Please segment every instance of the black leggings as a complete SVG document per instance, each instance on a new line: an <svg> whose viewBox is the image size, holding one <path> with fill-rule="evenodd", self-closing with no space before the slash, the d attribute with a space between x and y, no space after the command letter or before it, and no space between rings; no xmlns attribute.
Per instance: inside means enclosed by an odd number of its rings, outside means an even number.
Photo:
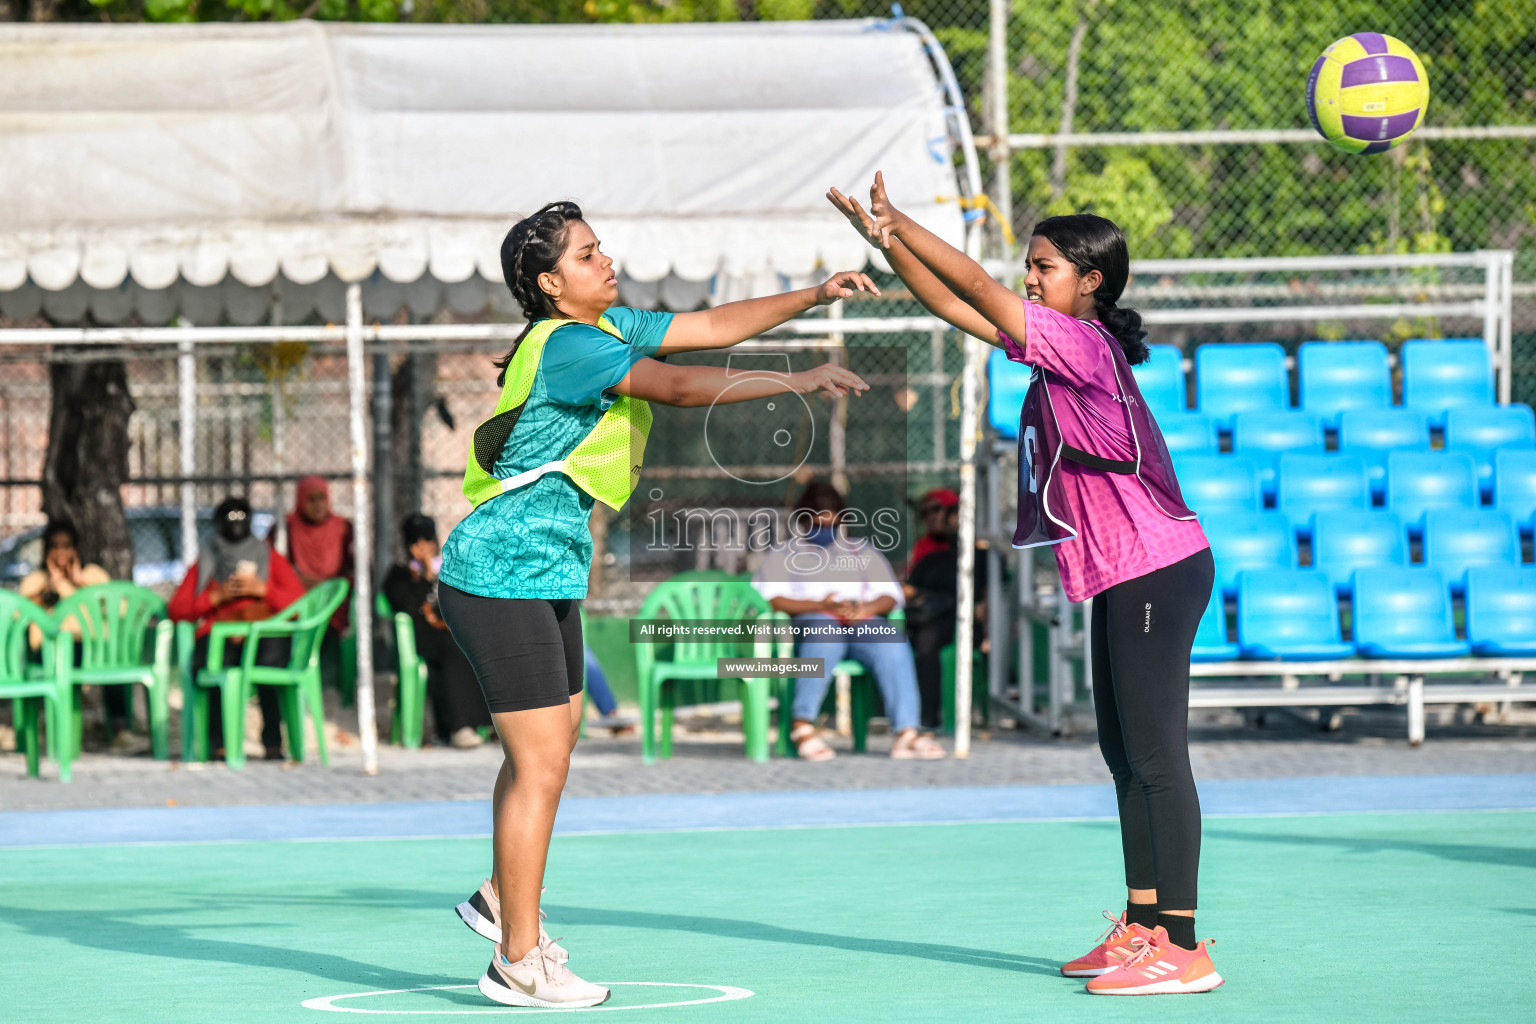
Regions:
<svg viewBox="0 0 1536 1024"><path fill-rule="evenodd" d="M1208 548L1178 562L1108 588L1094 599L1091 629L1093 690L1100 748L1116 785L1127 886L1133 889L1156 889L1159 910L1195 910L1197 903L1197 882L1201 832L1199 801L1190 766L1187 735L1190 650L1214 582L1214 562Z"/></svg>

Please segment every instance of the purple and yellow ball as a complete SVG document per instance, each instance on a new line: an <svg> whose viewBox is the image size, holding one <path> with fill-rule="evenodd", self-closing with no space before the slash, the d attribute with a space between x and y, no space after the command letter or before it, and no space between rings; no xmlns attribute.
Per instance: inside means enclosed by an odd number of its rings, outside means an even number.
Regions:
<svg viewBox="0 0 1536 1024"><path fill-rule="evenodd" d="M1380 33L1362 32L1345 37L1330 45L1314 64L1307 84L1307 106L1313 127L1334 147L1348 153L1380 153L1401 144L1422 124L1429 99L1429 86L1424 66L1414 51L1400 40Z"/></svg>

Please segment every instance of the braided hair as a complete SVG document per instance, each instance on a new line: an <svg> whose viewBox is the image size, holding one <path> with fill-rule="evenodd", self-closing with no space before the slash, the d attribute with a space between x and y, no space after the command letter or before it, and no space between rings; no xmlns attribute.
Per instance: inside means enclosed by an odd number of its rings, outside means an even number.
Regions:
<svg viewBox="0 0 1536 1024"><path fill-rule="evenodd" d="M510 229L501 246L501 263L505 281L529 323L513 343L506 356L494 362L500 371L497 380L498 387L504 385L506 370L519 346L537 321L561 315L552 298L539 284L540 275L554 271L565 252L569 223L584 220L581 209L573 202L561 201L548 204L533 214L519 221Z"/></svg>
<svg viewBox="0 0 1536 1024"><path fill-rule="evenodd" d="M1128 248L1123 233L1113 221L1093 214L1082 213L1048 218L1036 224L1031 234L1046 238L1081 276L1098 269L1103 280L1094 294L1096 317L1120 344L1128 363L1135 365L1146 361L1150 354L1146 343L1140 314L1134 310L1118 307L1117 302L1123 292L1129 276Z"/></svg>

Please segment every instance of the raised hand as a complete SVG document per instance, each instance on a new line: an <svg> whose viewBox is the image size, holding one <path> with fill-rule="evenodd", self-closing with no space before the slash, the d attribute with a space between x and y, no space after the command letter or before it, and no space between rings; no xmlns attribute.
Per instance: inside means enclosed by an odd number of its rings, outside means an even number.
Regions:
<svg viewBox="0 0 1536 1024"><path fill-rule="evenodd" d="M854 271L843 271L835 274L817 288L816 305L827 305L839 299L854 296L855 290L872 292L876 296L880 295L879 289L867 275Z"/></svg>
<svg viewBox="0 0 1536 1024"><path fill-rule="evenodd" d="M869 214L873 222L870 228L870 236L873 243L883 248L889 248L891 240L907 221L906 216L896 209L889 199L885 189L882 173L877 171L870 192L870 207Z"/></svg>
<svg viewBox="0 0 1536 1024"><path fill-rule="evenodd" d="M832 363L827 363L813 369L790 375L794 391L803 394L823 390L839 398L851 391L860 392L870 387L862 378L848 369Z"/></svg>
<svg viewBox="0 0 1536 1024"><path fill-rule="evenodd" d="M827 192L827 198L848 220L858 233L872 244L877 244L873 218L867 213L855 198L843 194L834 187Z"/></svg>

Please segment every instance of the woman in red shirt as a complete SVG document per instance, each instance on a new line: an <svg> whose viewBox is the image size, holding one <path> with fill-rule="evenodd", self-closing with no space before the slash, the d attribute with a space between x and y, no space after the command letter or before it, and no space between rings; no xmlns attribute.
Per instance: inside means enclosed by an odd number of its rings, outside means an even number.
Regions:
<svg viewBox="0 0 1536 1024"><path fill-rule="evenodd" d="M167 607L172 620L197 622L197 636L192 659L194 674L207 666L209 635L214 622L263 620L286 608L305 594L304 588L287 559L251 534L251 507L243 498L229 497L214 512L215 535L200 549L198 561L190 568ZM278 692L273 686L257 685L257 694L262 713L262 740L267 760L281 760L282 754ZM287 664L290 643L285 637L260 640L255 663L275 667ZM221 692L216 687L210 691L209 748L215 757L222 756L223 738ZM241 639L227 641L224 664L239 663Z"/></svg>

